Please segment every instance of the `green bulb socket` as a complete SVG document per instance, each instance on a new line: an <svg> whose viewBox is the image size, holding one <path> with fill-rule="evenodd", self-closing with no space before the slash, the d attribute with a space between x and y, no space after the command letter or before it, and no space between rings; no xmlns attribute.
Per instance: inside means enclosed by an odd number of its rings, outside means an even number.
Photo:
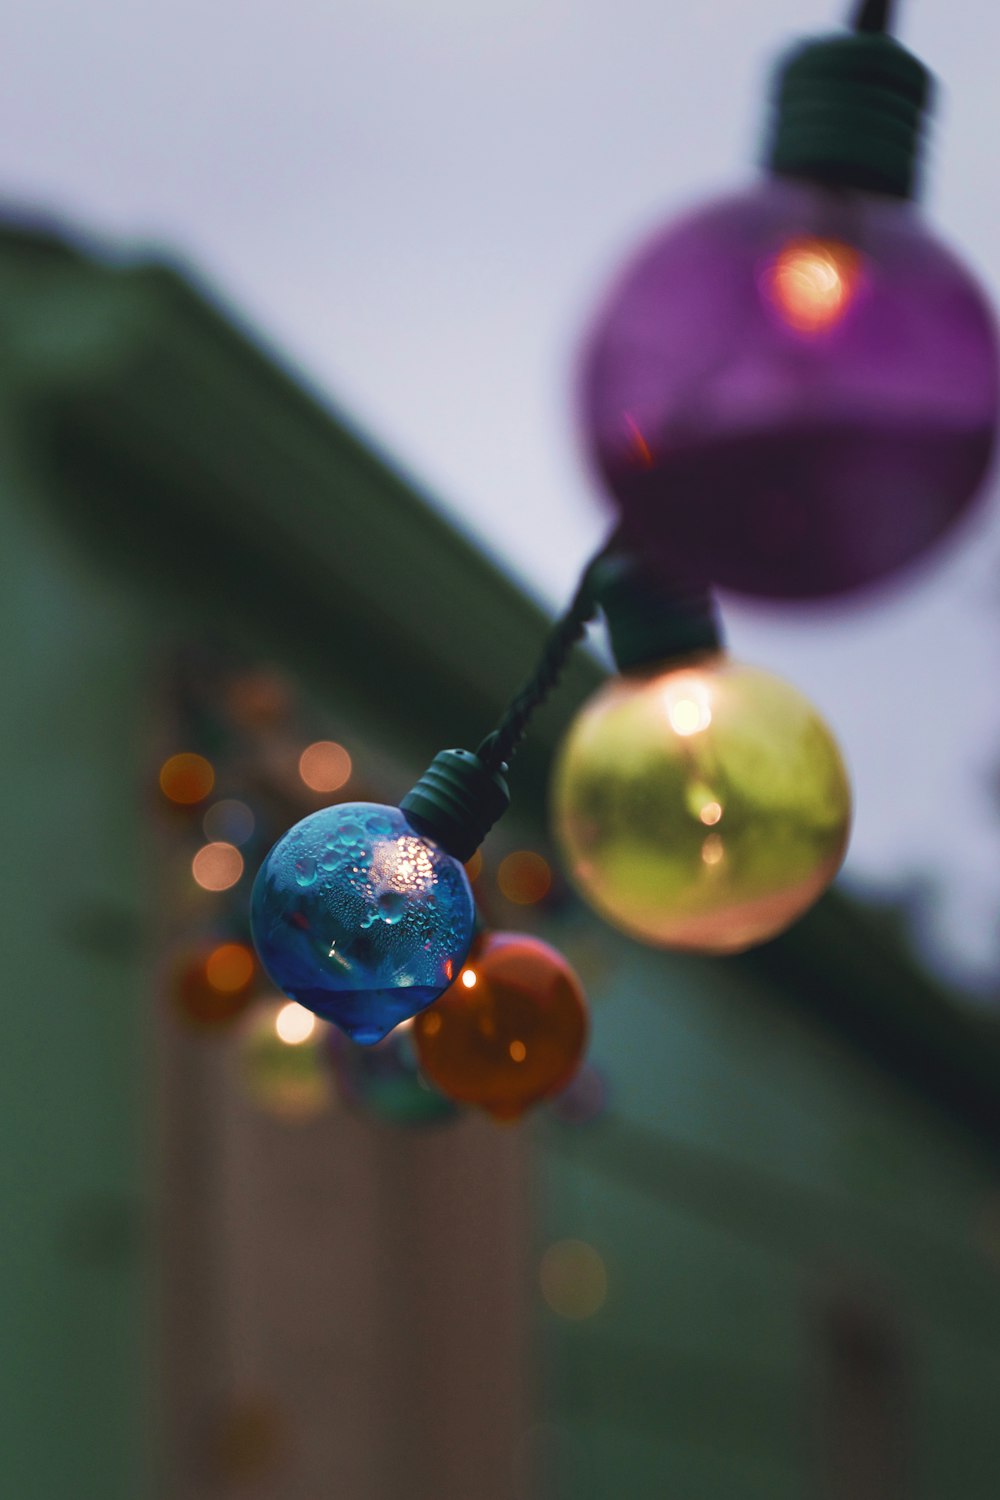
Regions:
<svg viewBox="0 0 1000 1500"><path fill-rule="evenodd" d="M429 768L401 801L400 806L413 826L463 863L472 857L487 833L510 806L510 792L502 770L491 771L475 753L461 749L448 749L437 754Z"/></svg>
<svg viewBox="0 0 1000 1500"><path fill-rule="evenodd" d="M893 38L882 33L857 32L809 41L796 47L779 65L774 92L776 112L767 165L773 174L811 180L831 187L868 191L906 200L917 196L925 119L933 103L934 79L927 68Z"/></svg>
<svg viewBox="0 0 1000 1500"><path fill-rule="evenodd" d="M646 570L634 557L616 553L601 561L596 571L593 594L604 615L616 665L622 673L721 650L724 644L715 602L706 587L673 584Z"/></svg>

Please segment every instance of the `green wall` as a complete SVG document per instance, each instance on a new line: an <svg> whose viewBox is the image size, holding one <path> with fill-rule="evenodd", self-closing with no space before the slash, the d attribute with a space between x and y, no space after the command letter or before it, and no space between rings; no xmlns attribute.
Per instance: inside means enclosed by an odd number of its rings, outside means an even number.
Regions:
<svg viewBox="0 0 1000 1500"><path fill-rule="evenodd" d="M577 1237L597 1247L608 1268L608 1299L586 1322L563 1322L541 1306L553 1472L541 1493L549 1500L676 1496L682 1500L798 1500L842 1493L822 1485L825 1358L820 1311L830 1297L850 1293L876 1308L898 1335L905 1358L909 1494L922 1500L995 1500L1000 1454L991 1400L1000 1374L1000 1186L989 1159L947 1119L786 1003L753 989L734 968L669 961L619 943L617 975L597 1001L592 1054L611 1078L609 1115L587 1126L544 1128L542 1242ZM991 1220L997 1260L990 1262Z"/></svg>
<svg viewBox="0 0 1000 1500"><path fill-rule="evenodd" d="M145 1493L145 1370L151 1320L146 1291L146 1224L141 1183L149 1105L144 1107L143 1009L148 991L143 934L147 908L142 881L141 726L145 723L147 647L136 611L70 551L17 466L17 437L7 424L0 433L0 579L4 857L0 869L3 972L0 1031L0 1169L4 1223L0 1237L0 1412L0 1494L26 1500L139 1500Z"/></svg>

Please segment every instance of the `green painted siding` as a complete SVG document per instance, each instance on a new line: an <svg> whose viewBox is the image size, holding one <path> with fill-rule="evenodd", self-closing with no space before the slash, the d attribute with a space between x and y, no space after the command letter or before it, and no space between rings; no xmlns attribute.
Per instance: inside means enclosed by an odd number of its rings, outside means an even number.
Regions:
<svg viewBox="0 0 1000 1500"><path fill-rule="evenodd" d="M597 1500L610 1495L703 1500L825 1496L818 1467L824 1416L820 1305L838 1289L855 1291L885 1308L903 1343L912 1393L907 1423L914 1500L994 1500L1000 1471L1000 1439L990 1408L1000 1373L1000 1260L991 1263L985 1232L1000 1184L990 1160L939 1112L840 1044L814 1022L749 986L730 969L657 959L620 944L618 977L596 1004L594 1055L612 1079L609 1116L584 1128L546 1128L542 1241L576 1237L594 1244L607 1264L610 1291L602 1311L580 1324L562 1323L544 1307L540 1314L549 1372L548 1419L562 1432L558 1500Z"/></svg>
<svg viewBox="0 0 1000 1500"><path fill-rule="evenodd" d="M68 549L16 467L17 442L8 428L2 445L0 578L4 859L0 863L3 968L0 1078L0 1156L3 1214L0 1257L1 1495L52 1500L138 1500L146 1492L144 1438L150 1311L146 1299L142 1165L147 1150L143 1037L148 988L141 932L146 904L142 880L140 746L146 658L141 620L108 580L98 578Z"/></svg>

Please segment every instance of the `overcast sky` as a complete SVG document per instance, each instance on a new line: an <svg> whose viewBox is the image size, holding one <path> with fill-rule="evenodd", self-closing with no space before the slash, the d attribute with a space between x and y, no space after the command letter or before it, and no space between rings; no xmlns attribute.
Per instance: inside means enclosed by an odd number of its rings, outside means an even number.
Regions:
<svg viewBox="0 0 1000 1500"><path fill-rule="evenodd" d="M570 404L571 372L580 330L607 275L640 234L686 204L749 179L759 147L764 77L776 50L794 36L840 19L832 0L599 0L157 0L7 0L0 126L2 181L12 201L60 211L100 234L169 245L197 265L546 603L560 605L608 522L578 460ZM998 499L920 574L848 611L727 609L733 653L784 673L812 696L837 728L857 783L857 824L847 869L853 879L893 887L923 873L943 883L936 932L982 989L997 952L1000 864L994 793L1000 749L997 660L1000 625L1000 506ZM1000 8L982 1L903 0L904 39L941 74L945 87L930 175L928 216L1000 297L1000 207L996 185Z"/></svg>

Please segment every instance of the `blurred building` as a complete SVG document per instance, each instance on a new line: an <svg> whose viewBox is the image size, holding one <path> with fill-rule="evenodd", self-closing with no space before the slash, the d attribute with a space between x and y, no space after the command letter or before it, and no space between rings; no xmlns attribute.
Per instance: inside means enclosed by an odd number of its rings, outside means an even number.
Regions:
<svg viewBox="0 0 1000 1500"><path fill-rule="evenodd" d="M1000 1361L1000 1048L994 1028L939 991L911 957L895 919L833 895L784 939L740 958L708 963L648 953L605 930L553 879L530 890L501 874L504 858L524 849L549 860L543 802L548 761L560 728L600 675L581 654L515 763L513 813L489 841L475 888L489 923L542 932L577 964L595 1007L591 1067L578 1090L519 1129L446 1114L425 1093L347 1087L313 1036L291 1069L264 984L232 1026L201 1024L184 977L202 953L246 944L245 912L254 862L287 822L336 795L395 801L443 744L475 745L534 662L546 621L508 579L437 515L409 482L180 271L9 223L0 239L6 808L4 1127L4 1413L0 1492L91 1500L319 1500L602 1500L611 1496L733 1500L993 1500L1000 1457L991 1407ZM163 769L180 753L211 767L213 785L171 797ZM302 776L307 745L339 747L350 775Z"/></svg>

